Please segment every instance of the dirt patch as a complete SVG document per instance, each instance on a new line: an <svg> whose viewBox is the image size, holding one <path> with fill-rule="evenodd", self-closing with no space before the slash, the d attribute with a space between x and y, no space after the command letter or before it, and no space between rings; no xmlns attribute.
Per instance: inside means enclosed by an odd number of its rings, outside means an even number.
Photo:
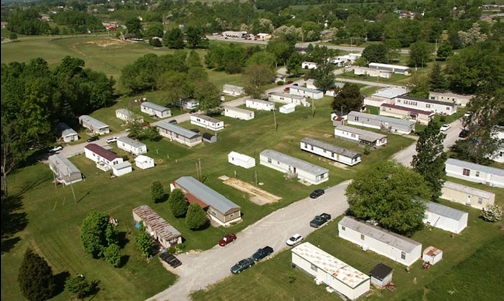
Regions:
<svg viewBox="0 0 504 301"><path fill-rule="evenodd" d="M112 39L108 40L102 40L90 41L86 43L89 44L90 44L98 46L103 47L115 46L125 44L126 42L119 39Z"/></svg>
<svg viewBox="0 0 504 301"><path fill-rule="evenodd" d="M224 184L228 185L251 195L250 200L258 205L262 205L276 202L282 198L279 197L252 185L246 182L240 181L242 180L231 178L227 178L229 179L224 180Z"/></svg>

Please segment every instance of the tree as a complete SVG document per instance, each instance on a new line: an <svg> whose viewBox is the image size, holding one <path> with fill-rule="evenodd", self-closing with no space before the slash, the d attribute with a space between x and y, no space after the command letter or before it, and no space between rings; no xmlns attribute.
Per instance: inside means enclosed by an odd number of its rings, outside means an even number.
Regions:
<svg viewBox="0 0 504 301"><path fill-rule="evenodd" d="M200 57L197 51L191 50L189 53L187 60L187 66L190 68L199 67L203 67Z"/></svg>
<svg viewBox="0 0 504 301"><path fill-rule="evenodd" d="M9 38L11 41L14 41L18 39L18 37L16 33L10 33Z"/></svg>
<svg viewBox="0 0 504 301"><path fill-rule="evenodd" d="M293 52L286 63L287 73L290 74L296 75L301 73L301 66L303 61L303 57L297 52Z"/></svg>
<svg viewBox="0 0 504 301"><path fill-rule="evenodd" d="M186 73L171 70L164 73L159 77L158 77L156 85L159 90L163 91L165 96L169 102L174 103L178 102L180 98L187 97L191 92L191 84L189 79Z"/></svg>
<svg viewBox="0 0 504 301"><path fill-rule="evenodd" d="M445 41L442 42L437 51L437 57L440 59L446 59L454 54L453 48L450 42L449 42L445 40Z"/></svg>
<svg viewBox="0 0 504 301"><path fill-rule="evenodd" d="M493 222L500 221L502 216L502 207L496 204L489 204L481 210L481 215L485 221Z"/></svg>
<svg viewBox="0 0 504 301"><path fill-rule="evenodd" d="M384 43L378 43L376 44L371 44L364 49L362 53L362 57L364 57L368 63L388 63L388 50Z"/></svg>
<svg viewBox="0 0 504 301"><path fill-rule="evenodd" d="M69 277L66 281L65 286L70 293L72 295L81 300L91 295L97 289L98 285L98 281L93 280L90 284L85 278L83 274L79 274L75 277Z"/></svg>
<svg viewBox="0 0 504 301"><path fill-rule="evenodd" d="M31 301L40 301L49 299L55 296L56 284L51 267L48 264L44 258L35 253L32 249L28 248L25 252L23 260L19 269L19 273L17 279L22 293L25 298Z"/></svg>
<svg viewBox="0 0 504 301"><path fill-rule="evenodd" d="M133 34L136 36L134 37L141 38L142 36L142 26L141 22L137 17L133 17L133 18L128 19L125 24L128 31L128 33Z"/></svg>
<svg viewBox="0 0 504 301"><path fill-rule="evenodd" d="M368 169L358 172L353 181L348 187L346 191L350 210L353 215L360 219L377 221L382 227L401 234L410 235L423 226L423 220L426 207L424 200L431 200L431 194L428 186L422 176L414 171L396 162L390 161L383 161L373 165Z"/></svg>
<svg viewBox="0 0 504 301"><path fill-rule="evenodd" d="M445 169L445 163L447 159L447 155L444 151L443 142L446 136L445 134L441 132L439 124L435 121L431 120L425 129L421 133L416 145L417 154L413 156L412 168L422 176L432 192L432 201L436 201L441 195L441 190L445 181L446 174Z"/></svg>
<svg viewBox="0 0 504 301"><path fill-rule="evenodd" d="M149 44L154 47L162 47L162 41L161 43L160 39L156 38L150 38L149 40Z"/></svg>
<svg viewBox="0 0 504 301"><path fill-rule="evenodd" d="M142 222L140 228L135 238L136 245L142 254L142 256L147 257L151 255L151 251L155 244L153 240L150 236L146 231L144 226Z"/></svg>
<svg viewBox="0 0 504 301"><path fill-rule="evenodd" d="M162 184L159 180L156 180L152 182L151 187L151 198L154 202L155 203L160 202L164 197L165 193L164 188Z"/></svg>
<svg viewBox="0 0 504 301"><path fill-rule="evenodd" d="M93 211L84 219L84 220L81 226L81 239L85 252L89 254L94 258L100 258L104 256L103 252L109 245L117 242L117 232L113 225L109 223L109 214Z"/></svg>
<svg viewBox="0 0 504 301"><path fill-rule="evenodd" d="M206 112L208 112L214 109L219 107L221 105L220 94L220 90L213 84L207 81L203 81L194 87L194 98L199 101L199 110Z"/></svg>
<svg viewBox="0 0 504 301"><path fill-rule="evenodd" d="M145 32L144 36L150 38L156 37L159 38L163 37L163 24L159 23L153 23L152 25L151 23Z"/></svg>
<svg viewBox="0 0 504 301"><path fill-rule="evenodd" d="M335 92L335 96L331 104L332 109L335 111L343 111L347 113L351 111L359 111L362 109L363 101L363 96L361 95L359 86L355 84L349 83L345 83L343 87L337 88Z"/></svg>
<svg viewBox="0 0 504 301"><path fill-rule="evenodd" d="M434 64L433 68L430 73L430 77L429 81L430 87L430 91L438 92L442 92L446 91L448 84L446 79L442 72L440 64L436 63L437 64Z"/></svg>
<svg viewBox="0 0 504 301"><path fill-rule="evenodd" d="M263 51L258 51L260 52L255 52L247 61L246 65L248 66L255 65L264 65L268 66L272 69L275 65L275 56L271 52Z"/></svg>
<svg viewBox="0 0 504 301"><path fill-rule="evenodd" d="M188 208L188 203L185 198L185 196L182 190L180 189L174 189L171 193L171 194L168 201L172 214L176 217L182 217L186 215Z"/></svg>
<svg viewBox="0 0 504 301"><path fill-rule="evenodd" d="M121 260L121 250L119 246L115 244L111 244L105 249L104 254L106 261L116 268L120 266Z"/></svg>
<svg viewBox="0 0 504 301"><path fill-rule="evenodd" d="M387 39L384 43L388 50L387 58L389 62L392 61L398 61L400 57L400 51L402 46L401 45L400 41L392 39L388 40Z"/></svg>
<svg viewBox="0 0 504 301"><path fill-rule="evenodd" d="M459 31L458 34L463 47L466 47L487 40L487 36L486 34L481 32L480 24L478 23L473 23L472 27L468 30L466 32L462 31Z"/></svg>
<svg viewBox="0 0 504 301"><path fill-rule="evenodd" d="M184 40L184 35L180 28L175 28L170 31L167 31L163 37L163 44L168 47L172 49L183 49L185 45Z"/></svg>
<svg viewBox="0 0 504 301"><path fill-rule="evenodd" d="M189 229L194 230L200 229L202 227L208 223L208 222L205 211L201 207L199 204L194 203L189 205L186 216L186 223L189 228Z"/></svg>
<svg viewBox="0 0 504 301"><path fill-rule="evenodd" d="M316 46L314 51L318 51L318 57L314 60L317 64L317 67L314 71L314 83L317 88L325 93L328 90L334 86L334 73L333 75L334 65L330 61L332 54L326 46L320 47Z"/></svg>
<svg viewBox="0 0 504 301"><path fill-rule="evenodd" d="M276 65L280 64L281 65L285 64L292 54L293 53L295 52L295 48L294 43L281 39L270 39L266 48L266 51L270 52L274 54L276 59Z"/></svg>
<svg viewBox="0 0 504 301"><path fill-rule="evenodd" d="M207 48L208 46L208 41L202 28L191 26L187 28L186 35L187 44L188 44L190 48L194 49L195 48Z"/></svg>
<svg viewBox="0 0 504 301"><path fill-rule="evenodd" d="M411 67L424 67L430 60L431 55L430 51L430 47L428 43L424 42L420 41L422 42L417 42L413 44L411 44L410 49L410 56L408 65Z"/></svg>
<svg viewBox="0 0 504 301"><path fill-rule="evenodd" d="M427 98L429 94L429 80L427 76L423 74L415 74L410 80L408 84L409 90L410 90L408 94L410 96L421 98Z"/></svg>
<svg viewBox="0 0 504 301"><path fill-rule="evenodd" d="M244 88L245 92L253 98L260 99L265 90L265 85L272 83L274 79L274 74L270 66L264 65L251 65L245 69L244 73L245 81L245 86Z"/></svg>

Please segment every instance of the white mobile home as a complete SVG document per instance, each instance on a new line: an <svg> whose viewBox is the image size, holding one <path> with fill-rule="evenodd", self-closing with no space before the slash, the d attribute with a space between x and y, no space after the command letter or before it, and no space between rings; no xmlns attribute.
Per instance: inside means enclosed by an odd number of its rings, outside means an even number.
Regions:
<svg viewBox="0 0 504 301"><path fill-rule="evenodd" d="M329 171L327 169L293 157L284 154L273 150L266 149L260 153L260 164L285 173L290 177L296 177L300 180L308 182L316 185L324 182L329 179Z"/></svg>
<svg viewBox="0 0 504 301"><path fill-rule="evenodd" d="M224 37L239 38L245 38L247 36L247 32L245 31L225 31L221 33Z"/></svg>
<svg viewBox="0 0 504 301"><path fill-rule="evenodd" d="M320 90L316 89L312 89L303 87L295 86L290 86L289 92L290 94L309 98L316 99L320 99L324 97L324 92Z"/></svg>
<svg viewBox="0 0 504 301"><path fill-rule="evenodd" d="M447 176L449 176L473 182L486 184L486 185L504 188L504 170L502 169L490 167L460 160L449 158L445 164L445 168Z"/></svg>
<svg viewBox="0 0 504 301"><path fill-rule="evenodd" d="M388 71L397 74L410 75L410 68L406 66L395 65L378 63L370 63L368 68L375 69L384 71Z"/></svg>
<svg viewBox="0 0 504 301"><path fill-rule="evenodd" d="M133 112L126 109L117 109L115 112L117 118L127 123L135 122L142 123L144 122L143 118L140 116L139 116Z"/></svg>
<svg viewBox="0 0 504 301"><path fill-rule="evenodd" d="M160 105L154 103L148 102L143 102L141 105L141 112L143 112L149 115L150 116L154 116L158 118L166 118L171 116L171 111L170 109Z"/></svg>
<svg viewBox="0 0 504 301"><path fill-rule="evenodd" d="M233 96L239 96L245 93L244 91L244 87L227 84L224 84L223 89L223 93Z"/></svg>
<svg viewBox="0 0 504 301"><path fill-rule="evenodd" d="M307 103L305 97L291 94L279 92L269 92L268 95L269 101L274 102L287 104L294 103L292 104L307 106L306 103Z"/></svg>
<svg viewBox="0 0 504 301"><path fill-rule="evenodd" d="M431 111L417 109L393 104L384 103L380 106L379 115L393 117L412 121L417 122L421 124L427 125L431 121L435 114Z"/></svg>
<svg viewBox="0 0 504 301"><path fill-rule="evenodd" d="M474 208L481 209L485 208L488 205L494 204L495 200L495 194L490 192L459 184L452 182L446 181L443 186L441 191L442 193L441 198L458 203L470 206Z"/></svg>
<svg viewBox="0 0 504 301"><path fill-rule="evenodd" d="M66 143L79 140L79 137L76 131L70 127L65 123L61 122L60 121L57 125L57 129L59 133L59 137Z"/></svg>
<svg viewBox="0 0 504 301"><path fill-rule="evenodd" d="M383 130L388 131L394 133L405 134L409 134L414 130L415 126L414 122L405 120L388 117L383 116L352 111L348 115L348 124Z"/></svg>
<svg viewBox="0 0 504 301"><path fill-rule="evenodd" d="M286 104L280 107L279 110L280 113L287 114L291 113L295 111L296 105L292 103L290 104Z"/></svg>
<svg viewBox="0 0 504 301"><path fill-rule="evenodd" d="M465 107L470 100L473 96L474 95L463 95L452 93L430 92L429 95L429 99L438 101L451 103Z"/></svg>
<svg viewBox="0 0 504 301"><path fill-rule="evenodd" d="M247 99L245 102L246 107L258 110L267 111L274 111L275 109L275 103L268 101L256 99Z"/></svg>
<svg viewBox="0 0 504 301"><path fill-rule="evenodd" d="M82 179L82 175L79 169L65 157L61 155L56 154L48 157L49 168L53 171L56 182L63 183L66 185L81 181Z"/></svg>
<svg viewBox="0 0 504 301"><path fill-rule="evenodd" d="M370 273L371 280L371 284L372 284L379 288L383 288L384 287L391 282L392 282L393 273L393 269L386 265L382 263L378 263L373 269Z"/></svg>
<svg viewBox="0 0 504 301"><path fill-rule="evenodd" d="M427 206L424 219L423 220L424 223L430 226L448 231L454 233L458 234L467 227L468 217L468 213L463 211L458 210L447 206L432 202L427 202Z"/></svg>
<svg viewBox="0 0 504 301"><path fill-rule="evenodd" d="M378 147L387 144L387 136L382 134L377 133L356 128L342 125L338 125L340 126L335 127L335 137L346 139L357 142L361 144L368 145L374 147Z"/></svg>
<svg viewBox="0 0 504 301"><path fill-rule="evenodd" d="M349 65L350 65L354 63L356 59L360 58L363 55L360 53L351 53L349 54L335 57L331 59L331 63L336 65L339 67L341 67L348 64Z"/></svg>
<svg viewBox="0 0 504 301"><path fill-rule="evenodd" d="M379 107L385 103L394 104L394 98L405 94L408 92L407 88L398 86L399 87L391 87L380 89L370 96L364 98L364 105L367 105Z"/></svg>
<svg viewBox="0 0 504 301"><path fill-rule="evenodd" d="M88 130L88 132L99 135L107 134L111 131L110 130L108 125L90 116L86 115L83 115L79 117L79 123Z"/></svg>
<svg viewBox="0 0 504 301"><path fill-rule="evenodd" d="M208 116L200 114L192 114L190 117L190 122L195 125L203 127L214 131L218 131L224 129L224 122Z"/></svg>
<svg viewBox="0 0 504 301"><path fill-rule="evenodd" d="M143 143L128 137L121 137L117 139L117 144L118 148L126 151L135 155L138 155L147 153L147 146Z"/></svg>
<svg viewBox="0 0 504 301"><path fill-rule="evenodd" d="M184 128L177 125L165 122L161 122L156 125L158 129L160 135L167 138L171 141L176 141L179 143L186 145L190 147L194 146L202 142L202 138L199 134Z"/></svg>
<svg viewBox="0 0 504 301"><path fill-rule="evenodd" d="M393 72L381 70L369 68L367 67L353 66L353 71L355 75L360 75L372 77L387 78L385 79L391 78Z"/></svg>
<svg viewBox="0 0 504 301"><path fill-rule="evenodd" d="M439 101L425 99L407 96L403 95L395 98L394 100L394 104L400 106L421 110L425 111L429 111L433 112L437 114L448 115L452 115L457 112L457 108L456 104Z"/></svg>
<svg viewBox="0 0 504 301"><path fill-rule="evenodd" d="M315 246L308 242L296 246L291 250L292 254L292 265L314 277L317 283L323 283L351 300L355 300L366 293L370 290L370 277Z"/></svg>
<svg viewBox="0 0 504 301"><path fill-rule="evenodd" d="M180 232L172 226L164 219L155 212L147 205L143 205L133 209L133 217L136 222L142 222L145 228L145 231L151 235L165 248L169 248L178 244L182 243L182 236Z"/></svg>
<svg viewBox="0 0 504 301"><path fill-rule="evenodd" d="M107 150L100 146L92 143L88 143L84 148L86 158L90 159L96 163L96 167L104 171L110 170L113 166L123 162L123 158L120 157L114 153L109 150Z"/></svg>
<svg viewBox="0 0 504 301"><path fill-rule="evenodd" d="M199 103L197 100L189 98L180 98L179 101L179 106L184 109L189 110L194 110L198 109L199 105Z"/></svg>
<svg viewBox="0 0 504 301"><path fill-rule="evenodd" d="M234 165L242 167L248 169L255 166L255 159L249 156L232 151L228 154L228 162Z"/></svg>
<svg viewBox="0 0 504 301"><path fill-rule="evenodd" d="M351 166L353 166L361 162L361 154L353 151L311 138L306 137L301 140L300 145L301 150L309 152L325 158Z"/></svg>
<svg viewBox="0 0 504 301"><path fill-rule="evenodd" d="M339 237L345 239L358 245L364 250L368 249L402 264L409 267L421 257L422 249L421 243L414 241L410 239L370 224L358 221L346 215L338 224L339 233Z"/></svg>
<svg viewBox="0 0 504 301"><path fill-rule="evenodd" d="M130 162L126 161L125 161L118 164L112 166L112 174L118 177L132 172L132 165Z"/></svg>
<svg viewBox="0 0 504 301"><path fill-rule="evenodd" d="M154 159L144 155L138 155L135 159L135 164L138 168L142 169L146 169L151 168L155 166Z"/></svg>
<svg viewBox="0 0 504 301"><path fill-rule="evenodd" d="M301 65L302 69L317 69L317 64L315 62L311 62L305 61L304 63L303 61Z"/></svg>
<svg viewBox="0 0 504 301"><path fill-rule="evenodd" d="M249 120L254 119L255 115L254 111L247 110L232 106L223 106L223 114L224 116L243 120Z"/></svg>

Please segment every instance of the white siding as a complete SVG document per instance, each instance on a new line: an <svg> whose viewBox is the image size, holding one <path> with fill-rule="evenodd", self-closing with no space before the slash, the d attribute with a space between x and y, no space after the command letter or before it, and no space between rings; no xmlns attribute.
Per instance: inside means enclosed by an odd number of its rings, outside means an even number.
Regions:
<svg viewBox="0 0 504 301"><path fill-rule="evenodd" d="M245 103L247 108L252 108L258 110L271 111L275 110L275 104L271 102L261 100L251 99L247 99Z"/></svg>
<svg viewBox="0 0 504 301"><path fill-rule="evenodd" d="M250 120L254 118L255 116L254 112L252 111L228 106L224 106L223 116L239 119L246 120Z"/></svg>
<svg viewBox="0 0 504 301"><path fill-rule="evenodd" d="M255 159L249 156L232 151L228 155L228 162L234 165L242 167L247 169L255 166Z"/></svg>

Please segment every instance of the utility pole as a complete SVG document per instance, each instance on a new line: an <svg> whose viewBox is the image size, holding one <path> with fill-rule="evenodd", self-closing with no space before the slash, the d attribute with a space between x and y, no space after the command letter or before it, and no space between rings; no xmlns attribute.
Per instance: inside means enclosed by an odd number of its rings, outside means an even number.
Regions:
<svg viewBox="0 0 504 301"><path fill-rule="evenodd" d="M274 120L274 126L276 132L278 125L277 127L276 114L276 110L277 109L273 110Z"/></svg>
<svg viewBox="0 0 504 301"><path fill-rule="evenodd" d="M314 117L315 113L314 99L312 97L312 117Z"/></svg>

